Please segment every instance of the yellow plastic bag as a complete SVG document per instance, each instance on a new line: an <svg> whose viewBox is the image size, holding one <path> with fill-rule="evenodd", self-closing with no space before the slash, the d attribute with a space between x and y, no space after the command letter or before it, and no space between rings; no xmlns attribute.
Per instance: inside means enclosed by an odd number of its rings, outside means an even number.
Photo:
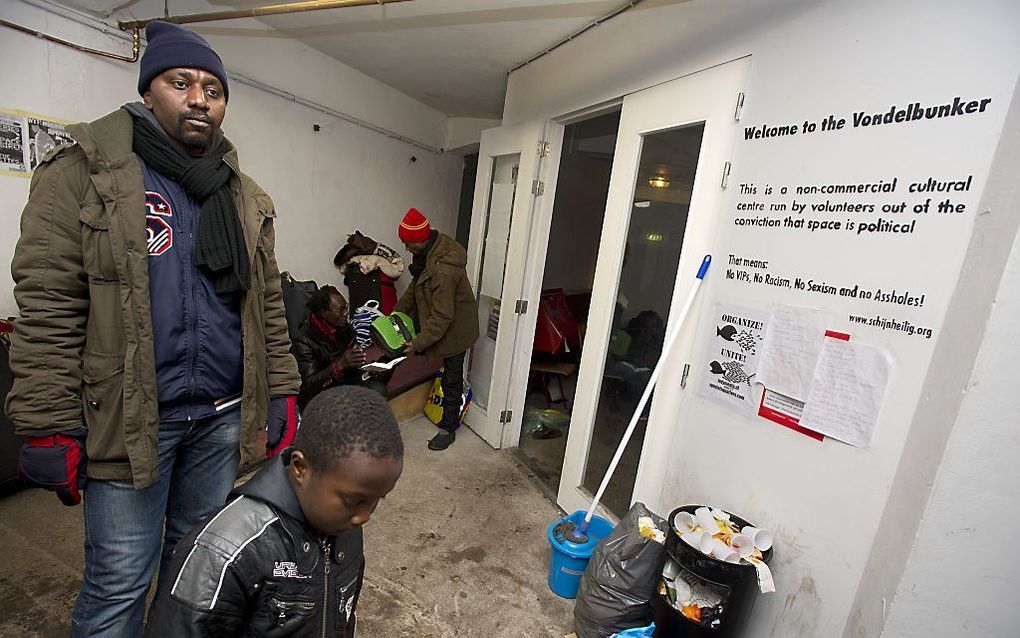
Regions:
<svg viewBox="0 0 1020 638"><path fill-rule="evenodd" d="M443 407L443 394L441 386L441 377L436 377L425 404L424 409L424 413L429 420L435 424L440 423L442 419Z"/></svg>
<svg viewBox="0 0 1020 638"><path fill-rule="evenodd" d="M441 423L443 412L443 399L444 397L441 385L442 372L439 372L434 380L433 385L428 395L423 411L427 418L433 423L437 425ZM465 415L474 395L465 381L464 392L460 414L460 421L463 422Z"/></svg>

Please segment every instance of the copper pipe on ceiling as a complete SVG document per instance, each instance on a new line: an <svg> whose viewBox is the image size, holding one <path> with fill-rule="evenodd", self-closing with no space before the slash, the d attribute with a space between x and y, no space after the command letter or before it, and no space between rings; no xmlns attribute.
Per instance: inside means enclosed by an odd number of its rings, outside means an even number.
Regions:
<svg viewBox="0 0 1020 638"><path fill-rule="evenodd" d="M268 16L347 7L379 5L410 1L412 0L309 0L309 1L285 3L251 8L172 16L156 17L142 20L122 21L118 23L120 28L124 30L142 28L152 22L161 21L179 24Z"/></svg>
<svg viewBox="0 0 1020 638"><path fill-rule="evenodd" d="M631 0L607 14L600 17L578 30L574 32L526 60L515 65L506 73L508 75L551 53L555 50L577 38L588 31L608 21L629 10L645 0Z"/></svg>
<svg viewBox="0 0 1020 638"><path fill-rule="evenodd" d="M130 63L136 62L139 58L140 44L139 28L130 29L132 32L132 56L126 56L87 47L26 27L8 21L0 18L0 26L4 26L15 30L84 52Z"/></svg>
<svg viewBox="0 0 1020 638"><path fill-rule="evenodd" d="M231 79L336 118L437 155L442 155L444 150L352 116L293 94L288 93L269 85L235 72L228 72ZM82 46L23 26L0 19L0 25L80 51L127 62L137 62L140 46L139 27L130 29L133 34L123 36L132 38L134 52L132 57L123 56ZM27 3L47 11L55 11L63 17L98 30L108 35L120 35L115 31L109 31L106 27L113 29L112 25L63 6L51 0L22 0ZM403 0L373 0L362 4L384 4ZM339 6L354 6L349 0L342 4L334 2L329 4ZM294 4L325 4L325 1L316 3L291 3Z"/></svg>

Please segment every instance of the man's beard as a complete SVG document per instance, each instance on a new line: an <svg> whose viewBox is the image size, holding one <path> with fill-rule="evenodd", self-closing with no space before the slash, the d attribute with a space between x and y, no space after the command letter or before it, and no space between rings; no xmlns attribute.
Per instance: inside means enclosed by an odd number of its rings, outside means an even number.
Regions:
<svg viewBox="0 0 1020 638"><path fill-rule="evenodd" d="M197 112L187 112L178 114L174 138L183 146L189 149L196 151L195 155L204 155L211 149L215 135L216 130L213 120L203 113ZM188 119L199 120L209 125L208 134L203 137L198 141L195 141L193 135L201 135L201 131L196 131L186 132L184 126Z"/></svg>

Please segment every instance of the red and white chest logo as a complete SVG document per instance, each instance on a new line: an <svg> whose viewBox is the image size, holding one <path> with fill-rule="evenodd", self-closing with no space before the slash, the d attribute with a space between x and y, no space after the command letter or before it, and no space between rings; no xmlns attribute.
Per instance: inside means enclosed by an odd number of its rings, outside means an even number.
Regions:
<svg viewBox="0 0 1020 638"><path fill-rule="evenodd" d="M158 256L167 252L173 246L173 230L165 218L173 217L172 208L163 196L158 193L146 191L146 224L148 255L153 256Z"/></svg>

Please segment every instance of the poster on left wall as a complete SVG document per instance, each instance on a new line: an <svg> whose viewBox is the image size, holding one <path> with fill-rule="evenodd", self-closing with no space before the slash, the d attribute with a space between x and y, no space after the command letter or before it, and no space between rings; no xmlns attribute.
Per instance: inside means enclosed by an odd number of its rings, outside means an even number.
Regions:
<svg viewBox="0 0 1020 638"><path fill-rule="evenodd" d="M8 112L0 111L0 170L3 174L27 176L28 172L24 150L25 130L25 118Z"/></svg>
<svg viewBox="0 0 1020 638"><path fill-rule="evenodd" d="M61 145L74 143L73 139L66 130L67 121L13 109L0 109L0 174L24 177L30 177L35 168L51 150Z"/></svg>

